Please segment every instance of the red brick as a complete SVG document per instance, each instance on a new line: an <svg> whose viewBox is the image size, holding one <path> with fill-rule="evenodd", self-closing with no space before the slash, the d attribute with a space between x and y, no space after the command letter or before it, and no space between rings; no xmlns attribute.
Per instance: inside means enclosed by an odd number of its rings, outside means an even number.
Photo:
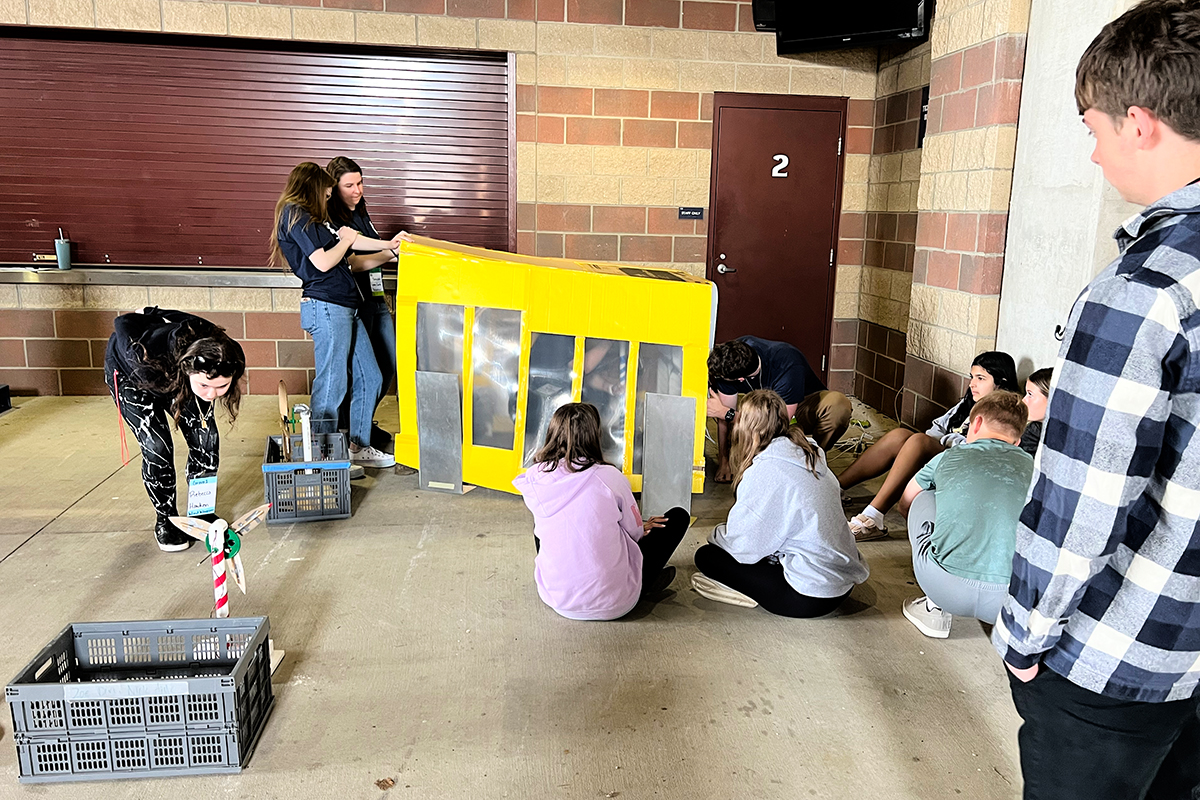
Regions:
<svg viewBox="0 0 1200 800"><path fill-rule="evenodd" d="M862 240L849 240L843 239L838 243L837 261L838 265L857 266L863 264L864 244Z"/></svg>
<svg viewBox="0 0 1200 800"><path fill-rule="evenodd" d="M857 350L857 346L852 344L844 344L840 345L831 345L830 352L829 366L830 370L849 370L854 368Z"/></svg>
<svg viewBox="0 0 1200 800"><path fill-rule="evenodd" d="M572 259L590 261L615 261L618 257L618 237L614 235L568 234L565 238L565 257Z"/></svg>
<svg viewBox="0 0 1200 800"><path fill-rule="evenodd" d="M532 203L517 203L517 227L519 231L533 231L537 229L536 214L536 204Z"/></svg>
<svg viewBox="0 0 1200 800"><path fill-rule="evenodd" d="M592 217L592 231L598 233L646 233L646 208L635 206L594 206Z"/></svg>
<svg viewBox="0 0 1200 800"><path fill-rule="evenodd" d="M915 120L919 121L921 117L922 107L924 102L923 91L919 89L908 91L908 105L906 117L907 120Z"/></svg>
<svg viewBox="0 0 1200 800"><path fill-rule="evenodd" d="M52 369L0 369L0 383L9 385L11 394L15 396L24 395L53 396L60 394L59 371Z"/></svg>
<svg viewBox="0 0 1200 800"><path fill-rule="evenodd" d="M1007 228L1007 214L1002 213L980 215L979 236L977 250L982 253L1000 255L1004 253Z"/></svg>
<svg viewBox="0 0 1200 800"><path fill-rule="evenodd" d="M537 230L549 232L587 232L591 230L591 206L583 205L537 204Z"/></svg>
<svg viewBox="0 0 1200 800"><path fill-rule="evenodd" d="M565 20L565 0L536 0L536 19L539 21L554 21L561 22Z"/></svg>
<svg viewBox="0 0 1200 800"><path fill-rule="evenodd" d="M898 222L896 236L896 240L911 244L916 241L917 219L918 216L916 212L910 212L897 214Z"/></svg>
<svg viewBox="0 0 1200 800"><path fill-rule="evenodd" d="M305 339L305 333L300 324L300 314L292 312L245 312L246 339Z"/></svg>
<svg viewBox="0 0 1200 800"><path fill-rule="evenodd" d="M595 112L596 116L619 117L647 117L649 105L649 92L641 90L607 89L595 89Z"/></svg>
<svg viewBox="0 0 1200 800"><path fill-rule="evenodd" d="M831 391L837 391L849 396L854 394L854 371L830 371L828 374L828 380L827 385Z"/></svg>
<svg viewBox="0 0 1200 800"><path fill-rule="evenodd" d="M247 368L273 368L277 366L276 347L276 342L272 341L244 340L241 343L246 358Z"/></svg>
<svg viewBox="0 0 1200 800"><path fill-rule="evenodd" d="M302 369L248 369L247 374L247 394L260 395L277 395L279 382L283 381L289 395L301 395L310 393L309 371Z"/></svg>
<svg viewBox="0 0 1200 800"><path fill-rule="evenodd" d="M978 218L977 214L963 213L951 213L947 217L945 249L949 250L967 252L974 252L976 248Z"/></svg>
<svg viewBox="0 0 1200 800"><path fill-rule="evenodd" d="M915 415L916 397L911 391L902 391L902 408L900 421L906 425L920 429L916 422Z"/></svg>
<svg viewBox="0 0 1200 800"><path fill-rule="evenodd" d="M564 117L537 115L537 139L538 143L560 144L564 143Z"/></svg>
<svg viewBox="0 0 1200 800"><path fill-rule="evenodd" d="M676 147L676 123L672 121L646 120L626 119L624 123L622 142L623 146L652 147L659 147L672 148Z"/></svg>
<svg viewBox="0 0 1200 800"><path fill-rule="evenodd" d="M848 126L872 126L874 118L874 102L869 100L851 99L848 104L847 123Z"/></svg>
<svg viewBox="0 0 1200 800"><path fill-rule="evenodd" d="M897 362L901 372L903 371L903 363L906 357L906 335L902 332L894 330L889 330L886 351L886 355ZM895 388L899 388L904 384L900 383Z"/></svg>
<svg viewBox="0 0 1200 800"><path fill-rule="evenodd" d="M934 371L932 363L910 355L905 360L905 379L904 384L905 388L919 395L927 397L931 396L933 389L933 379Z"/></svg>
<svg viewBox="0 0 1200 800"><path fill-rule="evenodd" d="M523 112L537 112L537 86L525 84L518 84L516 88L516 109L518 113Z"/></svg>
<svg viewBox="0 0 1200 800"><path fill-rule="evenodd" d="M848 320L834 320L832 325L831 336L832 343L837 344L857 344L857 333L859 322L856 318Z"/></svg>
<svg viewBox="0 0 1200 800"><path fill-rule="evenodd" d="M692 0L685 0L682 4L682 28L689 29L725 31L733 31L737 29L737 7L729 2L700 2Z"/></svg>
<svg viewBox="0 0 1200 800"><path fill-rule="evenodd" d="M563 258L564 253L564 234L537 233L536 242L536 255L543 257Z"/></svg>
<svg viewBox="0 0 1200 800"><path fill-rule="evenodd" d="M29 367L91 367L91 356L89 343L85 340L65 339L30 339L25 342Z"/></svg>
<svg viewBox="0 0 1200 800"><path fill-rule="evenodd" d="M304 369L313 368L315 363L313 343L309 340L303 341L280 341L276 343L278 366L283 368Z"/></svg>
<svg viewBox="0 0 1200 800"><path fill-rule="evenodd" d="M872 154L889 154L894 152L894 147L895 131L898 126L892 125L878 128L874 132L874 138L871 150Z"/></svg>
<svg viewBox="0 0 1200 800"><path fill-rule="evenodd" d="M756 32L753 16L753 9L751 3L745 3L738 6L738 32Z"/></svg>
<svg viewBox="0 0 1200 800"><path fill-rule="evenodd" d="M707 237L691 237L679 236L674 238L674 253L672 261L680 263L701 263L706 260L707 250Z"/></svg>
<svg viewBox="0 0 1200 800"><path fill-rule="evenodd" d="M893 145L893 152L905 152L916 148L919 131L919 120L911 120L895 126L895 135Z"/></svg>
<svg viewBox="0 0 1200 800"><path fill-rule="evenodd" d="M941 131L954 131L972 128L976 125L976 112L977 90L972 89L948 95L943 99L941 126Z"/></svg>
<svg viewBox="0 0 1200 800"><path fill-rule="evenodd" d="M490 18L504 18L506 14L506 5L505 0L446 0L447 15L457 17Z"/></svg>
<svg viewBox="0 0 1200 800"><path fill-rule="evenodd" d="M259 0L262 2L268 4L282 4L315 7L320 6L320 0L298 0L294 3L290 0Z"/></svg>
<svg viewBox="0 0 1200 800"><path fill-rule="evenodd" d="M623 14L623 0L567 0L566 8L567 14L567 22L612 25L621 25Z"/></svg>
<svg viewBox="0 0 1200 800"><path fill-rule="evenodd" d="M540 113L580 115L589 115L593 114L592 89L580 88L554 87L539 86L538 91L538 109Z"/></svg>
<svg viewBox="0 0 1200 800"><path fill-rule="evenodd" d="M389 12L415 13L422 14L444 14L446 9L446 0L385 0L385 9Z"/></svg>
<svg viewBox="0 0 1200 800"><path fill-rule="evenodd" d="M0 337L35 337L48 338L55 336L55 327L54 312L49 310L0 310ZM103 335L104 339L112 332L111 323Z"/></svg>
<svg viewBox="0 0 1200 800"><path fill-rule="evenodd" d="M876 223L874 232L872 238L888 241L894 240L896 234L897 224L897 213L892 213L883 212L875 214Z"/></svg>
<svg viewBox="0 0 1200 800"><path fill-rule="evenodd" d="M926 135L933 135L941 132L942 109L944 100L941 96L930 100L928 110L927 116Z"/></svg>
<svg viewBox="0 0 1200 800"><path fill-rule="evenodd" d="M897 271L905 271L907 264L907 256L908 246L900 242L889 241L885 243L885 248L883 262L883 267Z"/></svg>
<svg viewBox="0 0 1200 800"><path fill-rule="evenodd" d="M369 11L384 11L384 0L325 0L324 7L329 8L338 8Z"/></svg>
<svg viewBox="0 0 1200 800"><path fill-rule="evenodd" d="M99 396L108 395L109 391L105 382L103 369L64 369L59 372L63 396Z"/></svg>
<svg viewBox="0 0 1200 800"><path fill-rule="evenodd" d="M1010 35L998 39L996 43L996 59L995 80L1021 80L1023 76L1026 45L1026 37L1022 35Z"/></svg>
<svg viewBox="0 0 1200 800"><path fill-rule="evenodd" d="M625 0L625 25L634 26L653 26L671 28L680 28L681 0Z"/></svg>
<svg viewBox="0 0 1200 800"><path fill-rule="evenodd" d="M698 118L699 110L699 94L686 92L654 91L651 96L651 107L650 116L656 118L694 120Z"/></svg>
<svg viewBox="0 0 1200 800"><path fill-rule="evenodd" d="M678 123L679 128L678 147L710 150L712 145L712 122L688 122L684 121Z"/></svg>
<svg viewBox="0 0 1200 800"><path fill-rule="evenodd" d="M91 366L96 367L103 367L107 345L107 340L91 340L89 344L91 355Z"/></svg>
<svg viewBox="0 0 1200 800"><path fill-rule="evenodd" d="M957 288L961 291L979 295L996 295L1000 293L1003 264L1003 256L971 256L963 255Z"/></svg>
<svg viewBox="0 0 1200 800"><path fill-rule="evenodd" d="M678 218L678 208L650 207L648 211L647 231L651 234L684 235L694 234L696 224L693 220L687 219L682 220Z"/></svg>
<svg viewBox="0 0 1200 800"><path fill-rule="evenodd" d="M845 212L841 214L839 226L839 233L842 238L849 239L859 239L864 238L866 219L866 214L855 212Z"/></svg>
<svg viewBox="0 0 1200 800"><path fill-rule="evenodd" d="M507 9L507 16L509 19L522 20L528 20L533 21L536 17L536 0L508 0Z"/></svg>
<svg viewBox="0 0 1200 800"><path fill-rule="evenodd" d="M929 252L927 273L925 281L928 285L944 288L957 289L959 281L960 254L934 250Z"/></svg>
<svg viewBox="0 0 1200 800"><path fill-rule="evenodd" d="M903 122L907 119L908 111L908 97L907 93L892 94L884 100L878 101L885 103L886 110L884 119L885 123L889 125Z"/></svg>
<svg viewBox="0 0 1200 800"><path fill-rule="evenodd" d="M871 154L872 148L873 136L874 132L872 128L860 127L852 127L847 129L846 134L846 154Z"/></svg>
<svg viewBox="0 0 1200 800"><path fill-rule="evenodd" d="M619 259L624 262L670 262L672 258L672 238L665 236L621 236Z"/></svg>
<svg viewBox="0 0 1200 800"><path fill-rule="evenodd" d="M962 88L969 88L992 82L994 78L996 59L996 42L992 40L972 47L962 52Z"/></svg>
<svg viewBox="0 0 1200 800"><path fill-rule="evenodd" d="M526 232L522 231L517 233L517 253L525 255L536 255L536 235L532 232Z"/></svg>
<svg viewBox="0 0 1200 800"><path fill-rule="evenodd" d="M55 336L63 338L84 338L93 339L108 338L114 330L113 321L120 312L115 310L85 310L61 309L53 312L55 320Z"/></svg>
<svg viewBox="0 0 1200 800"><path fill-rule="evenodd" d="M711 121L713 118L714 94L710 92L701 94L700 107L700 119Z"/></svg>
<svg viewBox="0 0 1200 800"><path fill-rule="evenodd" d="M23 367L27 366L25 354L25 342L21 339L0 339L0 367Z"/></svg>
<svg viewBox="0 0 1200 800"><path fill-rule="evenodd" d="M934 402L944 407L948 407L958 402L963 397L962 378L958 374L938 365L933 365L934 374L931 398Z"/></svg>
<svg viewBox="0 0 1200 800"><path fill-rule="evenodd" d="M517 141L524 142L536 142L537 138L537 116L534 114L518 114L516 131Z"/></svg>
<svg viewBox="0 0 1200 800"><path fill-rule="evenodd" d="M863 264L867 266L882 267L884 259L885 245L883 241L871 239L865 241L863 260Z"/></svg>
<svg viewBox="0 0 1200 800"><path fill-rule="evenodd" d="M567 117L566 122L566 143L571 144L594 145L621 145L621 120L617 119L586 117Z"/></svg>
<svg viewBox="0 0 1200 800"><path fill-rule="evenodd" d="M1016 81L1009 81L982 87L978 90L978 108L975 120L975 126L1007 124L1016 124L1019 112L1021 83Z"/></svg>
<svg viewBox="0 0 1200 800"><path fill-rule="evenodd" d="M962 58L961 52L955 54L936 59L931 63L930 94L931 98L943 96L956 92L961 88Z"/></svg>
<svg viewBox="0 0 1200 800"><path fill-rule="evenodd" d="M245 335L245 325L243 312L228 312L206 311L199 315L225 330L229 336L235 339L242 339Z"/></svg>

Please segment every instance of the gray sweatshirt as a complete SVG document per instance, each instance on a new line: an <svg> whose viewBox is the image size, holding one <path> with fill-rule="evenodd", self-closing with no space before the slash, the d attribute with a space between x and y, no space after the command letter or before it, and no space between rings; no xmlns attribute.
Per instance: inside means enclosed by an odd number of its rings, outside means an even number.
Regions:
<svg viewBox="0 0 1200 800"><path fill-rule="evenodd" d="M824 452L820 451L816 477L807 469L803 451L786 437L777 437L747 468L738 487L736 501L729 513L727 523L717 526L710 539L741 563L752 564L770 556L775 556L783 567L786 580L798 593L813 597L829 598L840 596L867 579L869 571L857 548L842 511L839 484L827 466Z"/></svg>

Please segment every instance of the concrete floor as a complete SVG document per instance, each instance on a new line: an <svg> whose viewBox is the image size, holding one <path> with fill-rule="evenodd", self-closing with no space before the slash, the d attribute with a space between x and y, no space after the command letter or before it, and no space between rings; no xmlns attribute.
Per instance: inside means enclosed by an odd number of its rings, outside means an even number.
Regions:
<svg viewBox="0 0 1200 800"><path fill-rule="evenodd" d="M250 595L231 594L233 615L269 615L274 641L288 653L274 680L276 707L249 766L240 776L31 786L18 785L10 717L0 714L0 797L168 798L181 791L196 797L269 798L737 798L1014 798L1021 794L1014 713L1001 664L974 620L957 619L948 641L924 638L900 615L900 601L916 593L902 519L892 516L893 540L862 545L873 574L834 617L806 622L706 601L689 589L693 553L733 502L728 487L713 487L693 500L697 521L672 561L681 570L669 598L613 623L581 623L561 619L539 601L532 580L532 520L519 497L480 489L460 497L418 491L416 476L400 477L388 470L355 484L350 521L259 527L244 542ZM212 601L209 579L196 548L184 555L160 553L152 540L152 512L139 479L140 460L120 465L115 408L107 398L37 398L0 417L0 679L8 680L69 621L208 617ZM251 396L233 430L223 425L219 510L235 514L262 502L261 458L276 400ZM386 793L374 784L385 777L397 783Z"/></svg>

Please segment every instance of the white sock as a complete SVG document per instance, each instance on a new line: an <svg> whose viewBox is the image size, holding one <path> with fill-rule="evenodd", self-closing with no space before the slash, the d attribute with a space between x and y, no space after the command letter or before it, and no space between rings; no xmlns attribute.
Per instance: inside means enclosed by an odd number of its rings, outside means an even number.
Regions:
<svg viewBox="0 0 1200 800"><path fill-rule="evenodd" d="M879 527L883 527L884 515L872 505L868 505L861 514L873 520Z"/></svg>

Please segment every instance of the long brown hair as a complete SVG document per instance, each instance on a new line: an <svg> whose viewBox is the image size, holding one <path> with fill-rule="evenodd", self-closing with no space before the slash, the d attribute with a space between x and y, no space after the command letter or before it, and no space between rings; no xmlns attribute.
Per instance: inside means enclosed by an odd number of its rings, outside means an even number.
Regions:
<svg viewBox="0 0 1200 800"><path fill-rule="evenodd" d="M817 448L799 427L791 425L784 400L774 390L764 389L749 392L738 401L738 412L732 433L731 464L734 476L734 489L739 484L746 470L757 456L777 437L786 437L804 451L807 468L817 477L816 463L820 459Z"/></svg>
<svg viewBox="0 0 1200 800"><path fill-rule="evenodd" d="M602 454L600 416L595 406L585 403L569 403L558 408L553 415L548 427L545 444L535 455L533 461L538 464L545 463L550 465L543 471L553 471L562 464L568 472L580 472L596 464L606 464Z"/></svg>
<svg viewBox="0 0 1200 800"><path fill-rule="evenodd" d="M141 347L145 367L142 383L171 398L170 412L178 428L184 404L194 397L190 383L190 374L204 374L207 378L230 377L230 386L220 400L233 422L237 417L242 393L240 383L245 373L246 364L243 348L219 326L202 337L195 331L191 323L185 323L176 335L173 348L166 362L145 357L145 348Z"/></svg>
<svg viewBox="0 0 1200 800"><path fill-rule="evenodd" d="M1041 392L1044 396L1049 397L1050 385L1053 374L1053 368L1042 368L1029 375L1027 381L1033 383Z"/></svg>
<svg viewBox="0 0 1200 800"><path fill-rule="evenodd" d="M334 181L334 190L328 202L328 215L335 226L350 226L352 221L352 212L342 199L337 186L342 176L348 173L357 173L362 175L362 168L350 158L345 156L337 156L330 161L326 169ZM365 194L359 200L356 210L365 215L367 211ZM372 235L372 231L359 231L365 235Z"/></svg>
<svg viewBox="0 0 1200 800"><path fill-rule="evenodd" d="M324 223L329 221L325 191L335 187L336 183L329 173L313 162L302 162L292 169L283 192L278 200L275 208L274 223L270 238L270 267L285 268L289 266L279 246L278 237L281 220L284 209L288 204L295 204L312 216L313 223ZM296 219L288 219L288 229L295 225Z"/></svg>

